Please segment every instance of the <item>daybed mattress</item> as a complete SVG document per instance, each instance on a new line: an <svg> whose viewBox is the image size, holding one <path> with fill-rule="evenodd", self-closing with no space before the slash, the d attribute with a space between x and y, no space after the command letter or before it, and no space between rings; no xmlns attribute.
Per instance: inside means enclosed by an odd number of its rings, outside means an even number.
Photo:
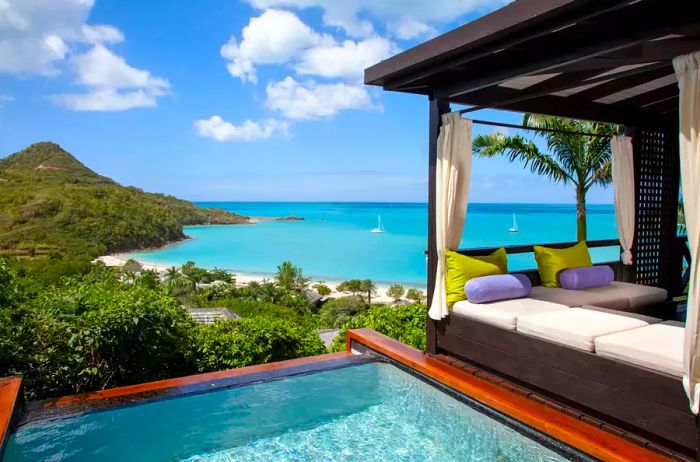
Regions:
<svg viewBox="0 0 700 462"><path fill-rule="evenodd" d="M472 303L467 300L460 301L455 303L452 308L453 314L459 315L509 330L516 330L517 321L520 316L564 310L569 310L569 306L528 298L521 298L519 299L505 300L480 304Z"/></svg>
<svg viewBox="0 0 700 462"><path fill-rule="evenodd" d="M523 316L519 317L517 321L517 331L523 333L582 350L594 352L594 339L601 336L638 328L660 322L659 319L646 316L636 315L630 316L625 313L615 314L608 310L577 308Z"/></svg>
<svg viewBox="0 0 700 462"><path fill-rule="evenodd" d="M591 305L623 311L637 311L643 307L664 302L667 298L667 291L660 288L616 281L606 286L579 290L572 290L560 288L548 288L541 286L533 287L530 298L542 300L574 307L578 307L586 305Z"/></svg>
<svg viewBox="0 0 700 462"><path fill-rule="evenodd" d="M595 352L600 356L626 362L645 367L679 377L683 375L684 324L676 321L667 321L632 330L599 337L595 339Z"/></svg>

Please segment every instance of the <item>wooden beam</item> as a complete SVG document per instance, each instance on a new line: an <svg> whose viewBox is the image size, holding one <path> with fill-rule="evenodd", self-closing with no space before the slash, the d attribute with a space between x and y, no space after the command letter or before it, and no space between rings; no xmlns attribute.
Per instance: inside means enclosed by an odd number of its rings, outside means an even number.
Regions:
<svg viewBox="0 0 700 462"><path fill-rule="evenodd" d="M468 108L465 113L487 108L496 108L524 101L581 86L605 82L590 89L576 94L577 98L590 101L597 99L581 95L601 87L609 87L613 84L622 85L622 89L638 85L672 73L672 67L665 63L658 63L648 66L626 70L613 75L600 75L600 70L590 71L581 71L559 75L527 88L518 91L517 95L509 99L493 102ZM614 90L604 94L610 94L619 90ZM463 96L468 99L468 94ZM630 85L625 85L628 81Z"/></svg>
<svg viewBox="0 0 700 462"><path fill-rule="evenodd" d="M646 105L672 97L678 97L679 93L677 82L633 97L632 97L619 101L613 105L624 105L634 107L642 107Z"/></svg>
<svg viewBox="0 0 700 462"><path fill-rule="evenodd" d="M640 71L636 73L621 73L618 75L610 75L611 80L575 94L578 98L593 101L618 92L630 88L650 82L659 78L665 77L674 73L672 65L666 61L649 68L638 68Z"/></svg>
<svg viewBox="0 0 700 462"><path fill-rule="evenodd" d="M435 288L435 281L438 261L436 235L436 190L437 184L436 171L438 146L437 142L441 124L442 115L450 112L450 105L447 99L430 98L429 103L428 158L428 240L427 247L428 251L427 260L427 304L430 308ZM433 354L437 352L437 341L436 322L427 316L426 329L426 351Z"/></svg>
<svg viewBox="0 0 700 462"><path fill-rule="evenodd" d="M672 33L679 27L697 22L697 16L684 1L679 9L666 7L659 2L638 2L629 5L624 11L617 14L600 17L598 25L576 25L531 42L528 47L528 53L521 50L513 51L505 49L477 62L465 72L452 74L434 82L436 95L453 98L460 95L503 82L512 78L544 73L571 63L584 62L588 59L632 47L642 42ZM620 24L631 25L621 28Z"/></svg>

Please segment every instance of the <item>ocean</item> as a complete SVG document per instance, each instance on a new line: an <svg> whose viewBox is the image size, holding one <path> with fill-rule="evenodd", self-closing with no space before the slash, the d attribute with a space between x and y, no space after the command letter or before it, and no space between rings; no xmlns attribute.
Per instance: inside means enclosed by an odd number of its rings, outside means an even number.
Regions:
<svg viewBox="0 0 700 462"><path fill-rule="evenodd" d="M305 220L284 222L264 221L251 225L185 227L185 231L192 239L157 250L124 254L145 262L172 265L193 261L202 267L227 269L240 274L271 276L282 261L289 260L303 268L305 274L316 280L334 282L351 278L369 278L380 284L400 282L409 286L424 287L426 274L427 203L374 203L198 202L201 207L218 207L248 216L299 216ZM475 204L469 206L461 248L492 247L506 245L576 241L576 214L574 205L534 204ZM617 237L613 205L589 205L588 210L588 239L609 239ZM509 255L509 268L514 269L535 268L534 259L531 254ZM594 262L617 259L617 248L591 249ZM370 229L377 227L378 215L383 222L385 233L371 233ZM520 231L509 233L514 213Z"/></svg>

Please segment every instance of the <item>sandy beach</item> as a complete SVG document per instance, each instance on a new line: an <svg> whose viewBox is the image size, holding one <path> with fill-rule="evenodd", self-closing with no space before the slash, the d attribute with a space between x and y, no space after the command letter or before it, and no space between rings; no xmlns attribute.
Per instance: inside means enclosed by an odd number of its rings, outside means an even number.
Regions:
<svg viewBox="0 0 700 462"><path fill-rule="evenodd" d="M244 285L254 281L261 282L266 279L270 280L272 276L265 276L235 272L234 274L236 283ZM96 258L93 262L101 262L106 266L123 266L127 259L117 255L106 255ZM372 299L382 303L389 303L394 300L386 294L390 285L383 285L377 284L377 296ZM153 270L157 272L164 272L171 268L171 265L167 265L137 260L145 270ZM324 281L318 281L312 280L310 284L311 288L315 284L322 283L330 288L333 292L329 297L340 297L348 294L336 291L339 283ZM410 286L404 285L405 288L410 288Z"/></svg>

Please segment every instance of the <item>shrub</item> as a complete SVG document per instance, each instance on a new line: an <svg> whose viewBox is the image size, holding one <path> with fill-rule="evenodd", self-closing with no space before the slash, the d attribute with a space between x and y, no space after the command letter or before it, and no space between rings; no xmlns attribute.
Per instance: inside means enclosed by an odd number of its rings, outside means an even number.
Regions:
<svg viewBox="0 0 700 462"><path fill-rule="evenodd" d="M226 307L242 318L255 318L260 317L287 321L293 324L310 328L317 328L317 319L306 314L294 308L266 302L236 298L227 298L213 301L207 304L209 306Z"/></svg>
<svg viewBox="0 0 700 462"><path fill-rule="evenodd" d="M341 327L359 313L367 309L365 302L361 299L357 297L344 297L342 298L333 298L324 303L320 311L320 318L319 322L322 327L331 328L337 328Z"/></svg>
<svg viewBox="0 0 700 462"><path fill-rule="evenodd" d="M332 292L331 288L326 285L322 283L318 283L313 286L314 290L320 295L324 297L330 295Z"/></svg>
<svg viewBox="0 0 700 462"><path fill-rule="evenodd" d="M198 372L206 372L302 357L325 353L326 350L317 333L312 330L298 326L286 321L267 318L248 318L250 319L229 320L199 327L196 334L194 358Z"/></svg>
<svg viewBox="0 0 700 462"><path fill-rule="evenodd" d="M393 338L401 342L419 349L425 350L426 320L427 309L425 305L416 304L394 307L374 306L366 312L358 315L345 324L340 333L336 338L330 348L333 351L343 351L346 346L346 334L349 329L364 328L369 328Z"/></svg>
<svg viewBox="0 0 700 462"><path fill-rule="evenodd" d="M389 287L387 291L387 295L392 298L395 302L399 302L405 294L405 290L402 284L394 284Z"/></svg>
<svg viewBox="0 0 700 462"><path fill-rule="evenodd" d="M28 398L35 399L62 394L82 392L166 378L190 373L192 368L189 358L191 339L194 323L178 302L159 291L118 285L112 280L105 278L91 283L72 281L64 288L47 290L38 298L22 306L9 315L10 320L5 341L15 353L11 358L0 357L0 375L23 372Z"/></svg>
<svg viewBox="0 0 700 462"><path fill-rule="evenodd" d="M407 298L417 304L421 304L425 303L426 297L424 292L418 289L412 288L407 290L406 297Z"/></svg>

